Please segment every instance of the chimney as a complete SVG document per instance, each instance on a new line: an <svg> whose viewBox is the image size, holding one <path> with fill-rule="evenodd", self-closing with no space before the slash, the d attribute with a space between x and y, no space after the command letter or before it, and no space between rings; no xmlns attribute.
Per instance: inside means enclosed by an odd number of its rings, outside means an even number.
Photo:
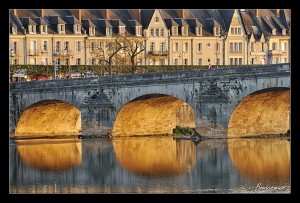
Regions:
<svg viewBox="0 0 300 203"><path fill-rule="evenodd" d="M82 17L81 13L81 9L77 9L76 11L75 9L75 15L74 16L81 22Z"/></svg>
<svg viewBox="0 0 300 203"><path fill-rule="evenodd" d="M184 9L179 9L177 10L176 11L176 12L179 17L180 18L184 19Z"/></svg>
<svg viewBox="0 0 300 203"><path fill-rule="evenodd" d="M258 17L258 10L260 9L255 9L255 16Z"/></svg>
<svg viewBox="0 0 300 203"><path fill-rule="evenodd" d="M276 9L276 13L277 17L280 17L280 9Z"/></svg>
<svg viewBox="0 0 300 203"><path fill-rule="evenodd" d="M130 12L130 13L133 19L138 20L136 21L141 22L141 9L133 9L128 11Z"/></svg>
<svg viewBox="0 0 300 203"><path fill-rule="evenodd" d="M41 18L44 18L44 9L40 9L39 11L38 9L38 13Z"/></svg>
<svg viewBox="0 0 300 203"><path fill-rule="evenodd" d="M101 15L107 20L109 20L108 17L109 16L108 13L108 9L106 9L102 12L105 14Z"/></svg>
<svg viewBox="0 0 300 203"><path fill-rule="evenodd" d="M138 22L141 23L141 9L138 9Z"/></svg>
<svg viewBox="0 0 300 203"><path fill-rule="evenodd" d="M13 13L15 17L17 14L17 9L13 9Z"/></svg>

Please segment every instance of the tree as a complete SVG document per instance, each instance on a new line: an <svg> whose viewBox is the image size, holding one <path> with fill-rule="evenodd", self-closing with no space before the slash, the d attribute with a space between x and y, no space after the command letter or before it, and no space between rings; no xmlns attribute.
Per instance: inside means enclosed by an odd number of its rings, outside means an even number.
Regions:
<svg viewBox="0 0 300 203"><path fill-rule="evenodd" d="M124 48L126 52L130 59L131 67L131 71L133 75L135 73L137 62L138 64L143 57L141 53L145 50L144 41L145 40L144 37L125 37L125 38L123 41L125 45Z"/></svg>
<svg viewBox="0 0 300 203"><path fill-rule="evenodd" d="M112 75L112 66L114 57L115 57L120 50L125 49L124 42L124 37L120 35L119 35L109 38L90 41L89 45L88 46L91 50L91 55L92 57L97 59L100 66L100 67L104 65L103 62L105 62L108 66L108 71L109 75Z"/></svg>

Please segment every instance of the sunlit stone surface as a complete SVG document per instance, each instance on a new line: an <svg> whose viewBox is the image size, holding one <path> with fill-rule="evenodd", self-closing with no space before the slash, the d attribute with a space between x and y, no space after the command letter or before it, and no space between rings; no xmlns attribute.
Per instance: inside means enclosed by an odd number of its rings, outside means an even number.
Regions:
<svg viewBox="0 0 300 203"><path fill-rule="evenodd" d="M192 141L186 140L180 140L176 141L171 137L139 137L132 137L126 138L113 139L113 144L116 157L121 166L128 171L141 175L154 176L170 176L186 172L190 172L194 166L196 161L196 149L195 145Z"/></svg>
<svg viewBox="0 0 300 203"><path fill-rule="evenodd" d="M57 139L37 139L35 140L29 140L31 141L23 140L17 140L16 143L18 144L16 147L20 157L25 164L32 167L37 168L44 170L63 171L77 166L81 163L82 155L82 141L78 139L67 140Z"/></svg>
<svg viewBox="0 0 300 203"><path fill-rule="evenodd" d="M286 139L228 139L228 148L231 160L236 169L242 174L251 178L255 178L259 181L261 179L289 179L290 175L290 142Z"/></svg>
<svg viewBox="0 0 300 203"><path fill-rule="evenodd" d="M170 96L160 96L150 97L151 96L131 101L124 105L117 115L114 126L113 131L113 135L121 136L140 135L151 135L168 134L172 134L174 128L178 125L185 127L189 127L194 128L195 126L194 110L186 103L174 97Z"/></svg>
<svg viewBox="0 0 300 203"><path fill-rule="evenodd" d="M258 135L267 135L282 134L286 133L289 128L290 130L290 90L281 90L279 91L268 92L250 95L244 98L237 106L234 110L230 118L228 129L228 137L236 137Z"/></svg>
<svg viewBox="0 0 300 203"><path fill-rule="evenodd" d="M34 137L43 136L68 135L76 135L80 134L81 130L81 115L80 110L69 104L65 102L54 100L49 100L45 101L42 101L28 107L21 115L16 128L15 137L34 136Z"/></svg>

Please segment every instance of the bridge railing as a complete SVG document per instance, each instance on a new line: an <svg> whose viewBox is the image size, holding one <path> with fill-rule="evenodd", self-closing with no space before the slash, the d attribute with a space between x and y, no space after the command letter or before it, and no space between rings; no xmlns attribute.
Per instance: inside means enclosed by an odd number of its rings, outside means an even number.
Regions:
<svg viewBox="0 0 300 203"><path fill-rule="evenodd" d="M12 83L12 77L20 72L24 73L27 77L27 81L36 80L40 80L43 75L42 80L50 80L55 79L55 75L57 76L56 79L78 78L93 77L97 77L108 76L108 67L101 65L64 65L58 66L55 71L54 65L10 65L10 80ZM180 71L201 70L209 69L208 65L141 65L136 67L134 73L137 74L155 73L176 72ZM267 65L213 65L211 69L241 68L252 67L260 68L277 65L281 64L269 64ZM132 66L112 66L112 75L132 75Z"/></svg>

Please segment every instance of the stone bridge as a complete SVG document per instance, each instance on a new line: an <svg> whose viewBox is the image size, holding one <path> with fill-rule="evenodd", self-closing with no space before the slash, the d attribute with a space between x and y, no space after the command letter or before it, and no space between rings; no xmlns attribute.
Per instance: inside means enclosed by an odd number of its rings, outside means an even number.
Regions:
<svg viewBox="0 0 300 203"><path fill-rule="evenodd" d="M66 135L70 134L95 135L103 135L109 133L122 136L131 135L171 134L176 125L194 128L202 135L211 137L244 136L263 134L274 134L285 133L290 127L290 64L276 64L272 65L235 67L212 69L131 75L117 75L109 77L96 77L72 79L10 83L9 103L10 107L9 128L13 135L17 136L38 135Z"/></svg>

